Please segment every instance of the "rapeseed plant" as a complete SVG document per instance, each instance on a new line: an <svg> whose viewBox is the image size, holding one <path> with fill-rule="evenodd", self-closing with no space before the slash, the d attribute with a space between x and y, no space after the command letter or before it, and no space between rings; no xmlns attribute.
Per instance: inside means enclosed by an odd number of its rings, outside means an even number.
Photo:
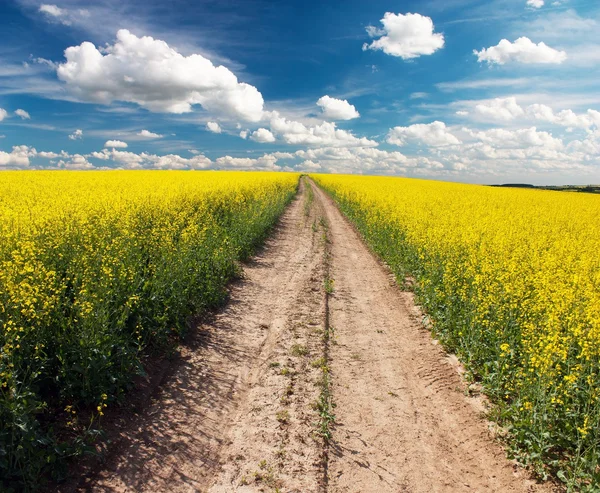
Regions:
<svg viewBox="0 0 600 493"><path fill-rule="evenodd" d="M402 178L315 175L314 179L331 194L371 246L392 268L401 283L408 273L416 280L415 293L433 321L432 328L448 348L457 353L496 404L493 417L505 426L515 457L532 465L543 477L553 472L573 490L600 489L600 257L600 196L533 190L498 188Z"/></svg>
<svg viewBox="0 0 600 493"><path fill-rule="evenodd" d="M48 470L58 476L64 472L64 459L85 450L107 408L122 398L135 375L143 372L141 355L149 351L160 351L184 334L190 318L225 300L225 283L237 273L237 262L247 257L265 236L297 189L298 175L267 173L144 171L70 172L21 171L0 173L0 489L33 487Z"/></svg>

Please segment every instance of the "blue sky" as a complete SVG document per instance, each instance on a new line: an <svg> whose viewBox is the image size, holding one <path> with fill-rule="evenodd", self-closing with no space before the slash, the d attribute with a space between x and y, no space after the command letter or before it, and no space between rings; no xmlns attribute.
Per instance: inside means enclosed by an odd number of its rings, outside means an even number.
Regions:
<svg viewBox="0 0 600 493"><path fill-rule="evenodd" d="M197 1L59 0L6 0L0 4L0 169L52 168L253 169L400 175L477 183L528 182L539 184L600 183L600 37L600 3L595 0L458 0L342 2L201 0Z"/></svg>

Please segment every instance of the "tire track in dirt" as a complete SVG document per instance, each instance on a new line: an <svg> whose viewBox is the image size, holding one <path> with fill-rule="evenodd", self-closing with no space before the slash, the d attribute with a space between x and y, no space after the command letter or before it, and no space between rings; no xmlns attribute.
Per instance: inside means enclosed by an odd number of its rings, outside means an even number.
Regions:
<svg viewBox="0 0 600 493"><path fill-rule="evenodd" d="M230 301L211 322L200 325L185 350L186 358L175 366L135 425L125 429L104 468L91 478L83 478L72 491L127 492L332 492L506 492L551 491L551 487L537 484L505 457L502 447L494 441L474 399L466 397L455 358L444 353L421 323L421 316L410 293L400 291L385 268L373 256L330 198L312 183L302 179L298 197L292 202L266 246L244 269L244 278L232 285ZM325 388L334 396L336 418L329 441L319 431L319 402ZM333 293L324 282L330 276L333 280Z"/></svg>
<svg viewBox="0 0 600 493"><path fill-rule="evenodd" d="M326 313L325 294L323 290L325 235L320 220L320 204L314 202L312 187L304 196L303 235L298 237L298 241L310 241L309 257L296 274L300 280L293 295L293 302L284 307L278 307L281 318L269 334L268 351L264 351L268 369L261 372L254 380L235 418L236 426L230 430L227 446L223 449L223 464L209 489L209 493L269 491L302 492L322 491L323 484L323 441L316 431L318 416L315 406L319 395L319 379L322 365L324 324Z"/></svg>
<svg viewBox="0 0 600 493"><path fill-rule="evenodd" d="M315 194L322 203L330 226L331 272L335 289L329 301L331 325L335 343L330 346L331 369L336 419L329 451L328 492L457 492L461 491L502 492L551 491L549 486L538 485L511 461L507 460L503 449L493 438L473 399L466 396L456 365L433 340L422 324L412 294L400 291L385 268L377 261L329 197L314 185Z"/></svg>
<svg viewBox="0 0 600 493"><path fill-rule="evenodd" d="M117 451L93 478L83 478L74 491L129 492L199 492L214 491L269 491L277 486L289 491L317 491L322 482L321 439L313 434L316 413L310 406L318 394L315 382L317 371L309 362L320 355L323 313L322 271L323 247L313 205L306 207L306 187L302 181L300 193L286 211L265 247L245 266L243 279L232 285L228 304L212 321L197 328L187 349L187 357L163 384L135 426L121 432Z"/></svg>

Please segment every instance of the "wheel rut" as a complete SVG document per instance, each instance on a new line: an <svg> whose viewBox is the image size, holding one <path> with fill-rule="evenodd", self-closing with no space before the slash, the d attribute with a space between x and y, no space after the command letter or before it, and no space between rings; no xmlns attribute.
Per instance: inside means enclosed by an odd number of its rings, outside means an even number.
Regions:
<svg viewBox="0 0 600 493"><path fill-rule="evenodd" d="M551 491L551 487L537 484L505 457L503 449L492 437L478 409L464 392L464 386L452 360L432 340L409 293L400 291L329 197L308 179L302 179L299 192L263 249L244 268L244 277L232 285L228 304L212 320L197 327L182 359L155 393L150 404L131 425L121 431L104 466L65 491L140 492L360 492Z"/></svg>
<svg viewBox="0 0 600 493"><path fill-rule="evenodd" d="M330 348L330 361L336 416L329 456L328 492L455 492L459 491L504 492L551 491L548 487L535 484L526 473L506 458L503 449L491 436L486 422L464 391L465 387L455 366L423 326L412 295L390 282L390 274L368 249L357 233L326 194L315 186L315 194L322 204L330 227L331 273L335 288L329 301L331 326L336 338Z"/></svg>

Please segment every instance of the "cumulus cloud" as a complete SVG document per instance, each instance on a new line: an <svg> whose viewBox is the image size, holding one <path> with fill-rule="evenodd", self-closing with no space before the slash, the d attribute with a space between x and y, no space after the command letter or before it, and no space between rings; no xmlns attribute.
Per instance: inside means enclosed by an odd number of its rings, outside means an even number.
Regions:
<svg viewBox="0 0 600 493"><path fill-rule="evenodd" d="M61 153L57 153L50 151L39 151L41 152L37 152L36 156L48 159L55 159L60 157L64 157L66 158L71 156L65 151L61 151Z"/></svg>
<svg viewBox="0 0 600 493"><path fill-rule="evenodd" d="M75 154L67 160L61 160L56 164L60 168L74 170L94 169L93 164L89 162L85 156L79 154Z"/></svg>
<svg viewBox="0 0 600 493"><path fill-rule="evenodd" d="M498 98L476 104L475 109L475 114L481 116L486 119L498 121L510 121L521 118L541 121L568 128L575 128L591 130L594 127L600 127L600 112L589 108L586 113L578 114L569 109L563 110L556 112L549 106L542 104L534 104L524 107L518 104L515 97L509 97L507 98Z"/></svg>
<svg viewBox="0 0 600 493"><path fill-rule="evenodd" d="M128 144L122 141L116 140L108 140L104 145L105 148L127 148Z"/></svg>
<svg viewBox="0 0 600 493"><path fill-rule="evenodd" d="M144 129L139 132L135 135L144 139L156 139L161 138L164 136L163 135L149 131L149 130Z"/></svg>
<svg viewBox="0 0 600 493"><path fill-rule="evenodd" d="M253 86L239 81L231 71L223 66L216 66L208 59L198 54L184 56L163 41L148 36L138 37L123 28L117 34L116 42L99 50L90 41L65 49L66 61L57 67L58 77L65 82L75 96L84 101L106 104L116 101L135 103L153 112L182 113L191 112L194 105L200 105L208 112L243 120L256 122L262 118L264 101L260 92Z"/></svg>
<svg viewBox="0 0 600 493"><path fill-rule="evenodd" d="M246 157L242 158L227 156L220 157L214 162L218 168L239 169L275 170L281 169L277 165L278 157L274 154L265 154L261 157L257 158L250 158Z"/></svg>
<svg viewBox="0 0 600 493"><path fill-rule="evenodd" d="M425 174L430 174L432 170L438 170L444 167L438 160L422 157L409 157L397 151L387 151L369 147L341 148L325 147L298 151L294 154L305 161L300 164L309 172L314 165L320 166L319 170L330 172L341 173L369 172L383 174L403 174L416 169Z"/></svg>
<svg viewBox="0 0 600 493"><path fill-rule="evenodd" d="M496 98L488 102L475 105L475 113L480 116L492 120L509 121L524 115L524 110L517 102L515 97L509 97L505 98Z"/></svg>
<svg viewBox="0 0 600 493"><path fill-rule="evenodd" d="M145 153L137 154L133 152L103 149L99 152L93 152L85 157L114 162L119 168L136 169L204 169L213 168L220 169L271 170L278 171L282 168L276 164L281 159L295 159L292 154L278 152L264 155L258 158L223 156L214 161L195 150L190 150L194 155L189 159L176 154L158 155Z"/></svg>
<svg viewBox="0 0 600 493"><path fill-rule="evenodd" d="M544 0L527 0L527 6L537 9L538 9L544 6Z"/></svg>
<svg viewBox="0 0 600 493"><path fill-rule="evenodd" d="M573 152L583 161L588 161L597 160L600 156L600 132L595 132L590 134L584 140L575 140L570 142L567 147L569 151Z"/></svg>
<svg viewBox="0 0 600 493"><path fill-rule="evenodd" d="M139 154L127 151L120 151L114 148L112 150L104 149L100 152L93 152L88 156L97 159L105 161L111 161L119 167L129 169L206 169L212 165L212 161L208 158L201 154L197 154L190 158L186 158L175 154L159 155L144 153Z"/></svg>
<svg viewBox="0 0 600 493"><path fill-rule="evenodd" d="M0 109L0 121L3 121L8 115L7 111L1 108Z"/></svg>
<svg viewBox="0 0 600 493"><path fill-rule="evenodd" d="M502 65L513 61L526 64L560 64L567 59L567 53L550 47L542 42L536 44L526 37L520 37L513 43L504 38L495 46L485 48L480 51L474 50L474 54L477 55L479 62L487 62L489 65L496 64Z"/></svg>
<svg viewBox="0 0 600 493"><path fill-rule="evenodd" d="M244 131L240 131L239 135L242 139L246 139L248 137L248 133L250 133L246 130L242 130Z"/></svg>
<svg viewBox="0 0 600 493"><path fill-rule="evenodd" d="M324 118L335 120L351 120L360 116L354 105L352 105L346 100L337 99L326 95L318 100L316 104L321 107Z"/></svg>
<svg viewBox="0 0 600 493"><path fill-rule="evenodd" d="M23 145L18 146L14 146L10 153L0 151L0 167L15 168L22 168L30 166L30 157L34 157L37 153L36 149Z"/></svg>
<svg viewBox="0 0 600 493"><path fill-rule="evenodd" d="M211 122L207 122L206 127L207 130L214 133L220 134L222 131L220 125L216 122L209 121Z"/></svg>
<svg viewBox="0 0 600 493"><path fill-rule="evenodd" d="M203 155L197 155L191 158L185 158L175 154L171 154L162 156L144 154L143 156L152 167L158 169L207 169L213 164L210 159Z"/></svg>
<svg viewBox="0 0 600 493"><path fill-rule="evenodd" d="M298 121L292 121L280 116L278 112L272 112L270 122L271 131L281 136L286 143L296 145L303 145L323 147L365 147L378 146L377 142L368 139L364 137L359 138L355 136L350 132L337 128L335 123L329 122L323 122L317 125L309 127Z"/></svg>
<svg viewBox="0 0 600 493"><path fill-rule="evenodd" d="M77 129L71 134L67 137L71 140L79 140L83 138L83 132L81 129Z"/></svg>
<svg viewBox="0 0 600 493"><path fill-rule="evenodd" d="M272 132L264 128L260 128L251 134L250 139L256 142L263 143L270 143L276 141L275 137Z"/></svg>
<svg viewBox="0 0 600 493"><path fill-rule="evenodd" d="M403 146L410 142L421 143L428 146L436 147L441 146L456 145L461 143L459 139L450 132L448 130L444 122L439 121L435 121L429 124L416 124L406 127L395 127L390 130L387 136L387 142L394 145Z"/></svg>
<svg viewBox="0 0 600 493"><path fill-rule="evenodd" d="M159 155L143 152L139 154L115 148L107 148L86 155L47 151L37 152L34 148L26 146L15 146L11 152L0 151L0 168L43 168L94 169L109 168L140 169L229 169L291 171L311 171L345 173L366 173L434 177L463 176L505 176L511 173L523 174L556 172L575 171L584 175L598 169L600 165L600 130L589 131L586 138L565 143L550 133L531 127L514 130L498 129L481 130L466 128L452 131L461 143L453 145L435 145L429 148L429 155L408 156L398 151L387 151L371 147L314 147L293 152L276 152L256 157L222 156L213 161L195 150L190 150L192 157L188 158L175 154ZM50 164L37 164L41 158L50 160Z"/></svg>
<svg viewBox="0 0 600 493"><path fill-rule="evenodd" d="M503 148L524 149L534 147L542 147L547 150L561 150L564 146L562 140L554 137L550 133L543 131L539 131L534 127L515 130L494 129L479 131L464 129L465 132L475 139L481 142L492 145L495 148Z"/></svg>
<svg viewBox="0 0 600 493"><path fill-rule="evenodd" d="M577 128L588 129L594 126L600 127L600 112L590 109L584 114L576 114L570 109L558 111L556 114L553 109L546 105L540 104L534 104L529 106L525 109L528 115L536 119L569 128Z"/></svg>
<svg viewBox="0 0 600 493"><path fill-rule="evenodd" d="M535 127L512 130L497 128L482 130L466 128L453 131L462 140L459 145L431 147L429 159L436 159L444 168L429 170L435 174L451 174L460 173L463 177L468 175L475 176L481 175L502 177L512 173L512 176L523 176L538 173L573 171L588 173L600 164L599 146L595 145L592 132L584 141L573 141L567 145L559 138L554 136L549 132L539 130Z"/></svg>
<svg viewBox="0 0 600 493"><path fill-rule="evenodd" d="M311 160L305 160L299 165L297 167L298 170L307 171L311 171L313 172L318 171L322 169L322 166L318 163Z"/></svg>
<svg viewBox="0 0 600 493"><path fill-rule="evenodd" d="M31 118L30 114L26 111L22 109L16 109L14 113L22 119L24 120L28 119L32 119Z"/></svg>
<svg viewBox="0 0 600 493"><path fill-rule="evenodd" d="M384 28L380 29L372 26L367 27L368 34L373 38L380 37L369 44L365 43L362 50L381 50L387 54L405 59L410 59L425 55L430 55L444 46L444 36L440 33L434 33L434 25L431 18L417 14L409 13L405 15L386 12L381 22Z"/></svg>

